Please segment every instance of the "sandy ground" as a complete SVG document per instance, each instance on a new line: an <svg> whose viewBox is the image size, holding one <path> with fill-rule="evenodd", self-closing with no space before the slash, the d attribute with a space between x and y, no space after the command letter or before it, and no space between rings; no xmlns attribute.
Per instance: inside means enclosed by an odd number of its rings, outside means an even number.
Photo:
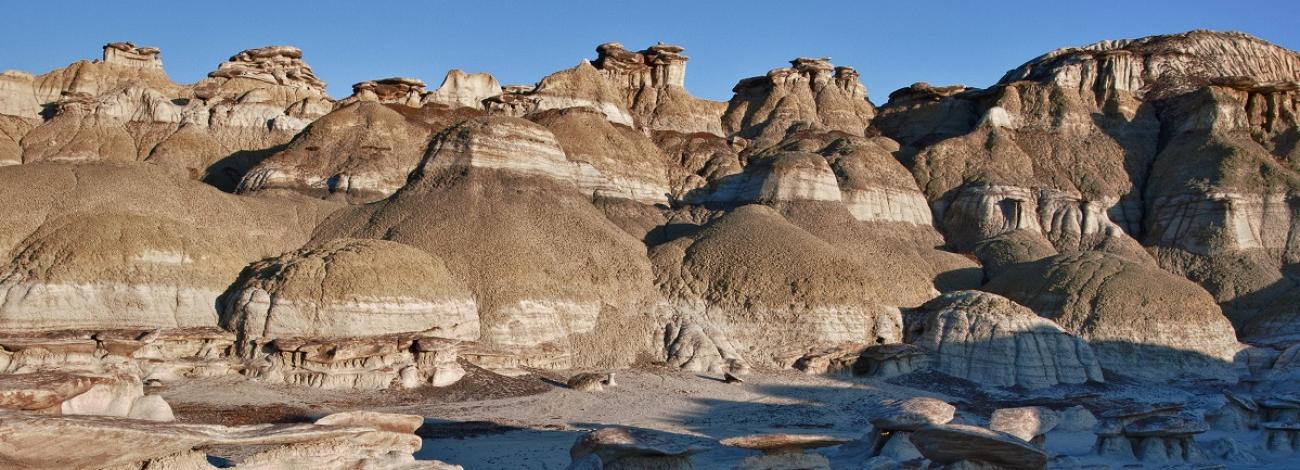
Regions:
<svg viewBox="0 0 1300 470"><path fill-rule="evenodd" d="M982 425L993 408L1045 402L1185 403L1194 407L1218 391L1117 383L1098 386L1057 388L1034 392L986 390L939 376L916 376L890 381L804 375L794 371L751 374L743 384L727 384L713 376L655 367L645 367L616 373L617 386L602 392L578 392L560 386L566 375L544 371L514 379L475 369L465 380L449 388L394 392L339 392L251 383L237 378L204 379L157 389L175 408L179 421L241 423L308 421L331 412L360 408L423 415L427 423L417 432L426 440L417 458L440 460L473 469L564 469L570 464L569 449L582 432L613 425L646 428L677 434L715 448L694 457L698 469L728 469L753 452L717 446L716 440L739 435L775 432L828 434L858 439L869 427L869 417L887 400L922 395L943 399L958 406L957 421ZM1057 458L1051 467L1076 469L1079 464L1107 464L1114 468L1161 468L1134 466L1135 462L1105 462L1091 455L1092 434L1050 433L1047 446L1053 453L1074 458ZM1228 464L1228 468L1284 469L1300 467L1300 456L1269 456L1258 464ZM823 451L835 468L855 468L860 459L834 447ZM1251 444L1261 441L1259 435L1230 436ZM237 460L242 451L232 448L225 457ZM1222 437L1221 433L1207 433L1205 439Z"/></svg>

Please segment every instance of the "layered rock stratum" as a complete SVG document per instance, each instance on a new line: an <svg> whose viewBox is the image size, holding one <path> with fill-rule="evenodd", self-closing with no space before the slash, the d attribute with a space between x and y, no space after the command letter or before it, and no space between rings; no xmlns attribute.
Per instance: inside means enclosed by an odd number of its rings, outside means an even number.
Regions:
<svg viewBox="0 0 1300 470"><path fill-rule="evenodd" d="M151 433L166 438L156 451L72 451L57 462L144 465L200 459L203 445L278 445L246 462L291 466L318 459L406 468L417 439L393 416L343 417L307 424L252 428L137 423L128 419L171 420L172 408L142 385L215 377L319 389L415 391L543 370L660 366L725 376L731 384L747 373L791 368L903 384L972 384L1004 393L1211 380L1271 397L1260 404L1237 398L1232 421L1264 426L1280 445L1300 426L1283 391L1300 355L1300 242L1296 198L1300 191L1300 54L1245 34L1194 31L1055 50L1018 66L988 88L913 84L873 104L855 67L807 56L736 83L727 102L697 98L687 90L686 49L661 42L641 49L605 42L592 57L526 85L503 84L488 73L449 70L436 90L417 77L378 78L353 84L351 95L335 100L295 46L267 46L240 51L193 85L172 82L159 49L118 41L104 46L101 57L40 74L0 72L0 398L6 430L32 439L62 433L100 433L132 446ZM1041 469L1039 443L1053 426L1023 429L1003 412L993 431L944 420L925 427L874 429L871 459L927 459L954 469L1022 462ZM1161 413L1112 413L1100 432L1098 453L1188 459L1201 455L1188 431L1155 437L1135 426ZM639 432L595 432L574 465L630 461L617 440L646 440ZM687 466L694 448L646 455ZM30 465L31 454L0 452L0 463Z"/></svg>

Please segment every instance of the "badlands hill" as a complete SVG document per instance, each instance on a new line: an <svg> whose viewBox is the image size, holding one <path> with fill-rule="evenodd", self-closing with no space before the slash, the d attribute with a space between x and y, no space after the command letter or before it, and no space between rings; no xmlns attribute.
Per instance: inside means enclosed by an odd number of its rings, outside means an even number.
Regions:
<svg viewBox="0 0 1300 470"><path fill-rule="evenodd" d="M106 44L101 57L40 74L0 72L0 410L0 433L33 445L53 438L62 456L23 446L0 448L0 467L207 468L206 449L243 445L262 449L235 462L250 469L329 463L337 468L445 468L413 459L421 417L358 412L274 427L167 424L174 410L149 388L217 377L306 390L410 392L475 380L508 382L567 371L655 367L732 377L788 370L904 385L961 384L984 398L1056 390L1058 401L957 422L948 403L906 403L871 427L855 464L947 466L953 468L1067 468L1039 440L1069 399L1132 385L1162 387L1196 384L1213 397L1174 411L1095 399L1084 412L1102 417L1094 455L1146 463L1240 461L1253 449L1202 448L1203 419L1257 433L1267 452L1300 449L1300 302L1300 54L1245 34L1194 31L1054 50L1013 69L988 89L916 83L872 104L855 68L807 56L738 82L727 103L695 98L684 88L688 58L679 46L600 44L593 57L527 85L504 85L488 74L451 70L433 91L418 77L378 78L353 85L352 96L332 98L297 47L273 46L239 51L196 84L175 84L164 71L161 50L125 42ZM574 468L689 468L691 446L608 430L585 436L573 450ZM723 441L733 448L787 450L844 444L834 439L781 435ZM770 453L743 468L818 468L820 454ZM613 376L592 375L583 388L612 387Z"/></svg>

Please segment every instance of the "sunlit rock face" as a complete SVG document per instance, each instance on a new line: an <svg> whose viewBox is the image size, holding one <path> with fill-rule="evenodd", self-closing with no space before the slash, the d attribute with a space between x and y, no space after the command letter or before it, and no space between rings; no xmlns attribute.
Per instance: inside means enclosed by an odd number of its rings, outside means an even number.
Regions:
<svg viewBox="0 0 1300 470"><path fill-rule="evenodd" d="M649 347L651 326L646 313L654 287L644 246L603 217L581 186L580 165L570 161L552 133L540 125L518 118L492 116L470 120L441 133L406 186L382 202L341 210L318 228L312 247L343 237L384 239L410 245L443 259L453 279L466 285L477 301L482 342L521 351L554 347L553 367L626 364Z"/></svg>
<svg viewBox="0 0 1300 470"><path fill-rule="evenodd" d="M418 165L433 135L451 125L481 113L466 109L454 109L432 104L415 109L401 104L379 102L355 100L318 119L297 135L280 151L257 163L240 180L237 192L246 193L286 189L317 197L354 203L372 202L392 194L406 183L408 176Z"/></svg>
<svg viewBox="0 0 1300 470"><path fill-rule="evenodd" d="M267 337L341 338L436 330L445 338L471 340L477 339L479 326L475 301L465 286L452 279L441 260L413 247L381 240L339 239L312 249L303 249L250 265L227 296L222 321L227 328L240 333L245 340Z"/></svg>
<svg viewBox="0 0 1300 470"><path fill-rule="evenodd" d="M954 248L964 250L1004 233L1022 231L1041 233L1058 251L1100 250L1135 259L1153 256L1161 267L1192 279L1211 292L1239 328L1294 283L1286 278L1293 219L1290 201L1296 179L1292 164L1295 84L1300 78L1300 55L1241 33L1193 32L1095 44L1053 51L1013 70L988 90L918 84L894 93L872 124L902 143L901 160L912 172L934 209L936 222Z"/></svg>
<svg viewBox="0 0 1300 470"><path fill-rule="evenodd" d="M592 63L618 90L622 90L625 105L633 115L639 127L654 131L669 131L685 133L700 132L722 136L721 116L725 108L723 103L696 98L684 90L687 58L682 47L660 43L638 52L629 51L619 43L605 43L597 47L598 58Z"/></svg>
<svg viewBox="0 0 1300 470"><path fill-rule="evenodd" d="M763 76L742 80L732 89L735 93L722 117L724 130L728 133L752 140L754 148L766 148L782 140L790 129L832 130L860 136L864 134L877 110L867 99L865 87L861 84L858 73L851 67L834 67L827 58L799 58L791 61L791 66L773 69Z"/></svg>
<svg viewBox="0 0 1300 470"><path fill-rule="evenodd" d="M886 279L911 280L901 273L883 273L858 263L857 259L788 221L779 212L761 205L745 205L710 223L696 235L658 246L651 253L659 286L677 314L694 316L703 336L722 347L722 359L735 353L751 364L772 367L789 367L800 357L814 349L846 344L900 342L902 322L896 305L901 297ZM783 328L766 327L776 322L787 326Z"/></svg>
<svg viewBox="0 0 1300 470"><path fill-rule="evenodd" d="M484 100L501 95L503 91L501 85L492 75L485 73L466 73L458 69L454 69L447 72L441 85L435 90L422 98L422 103L434 103L441 104L451 107L464 107L476 109L485 109Z"/></svg>
<svg viewBox="0 0 1300 470"><path fill-rule="evenodd" d="M275 146L285 143L312 120L328 112L332 105L320 81L313 76L296 48L279 47L245 51L220 66L210 77L192 86L173 84L162 69L161 54L156 48L137 47L129 43L110 43L104 47L104 59L93 62L82 61L32 78L10 73L0 80L0 112L21 119L23 125L6 116L0 123L6 137L0 140L0 157L11 163L46 161L71 162L101 160L143 161L185 169L191 177L231 190L249 166Z"/></svg>

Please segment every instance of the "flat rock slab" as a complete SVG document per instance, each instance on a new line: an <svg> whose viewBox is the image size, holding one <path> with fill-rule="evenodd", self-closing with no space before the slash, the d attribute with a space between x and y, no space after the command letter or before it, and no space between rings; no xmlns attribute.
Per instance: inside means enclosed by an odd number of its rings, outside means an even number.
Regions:
<svg viewBox="0 0 1300 470"><path fill-rule="evenodd" d="M1152 437L1183 436L1203 433L1209 430L1209 426L1204 420L1194 417L1182 415L1172 416L1151 416L1134 421L1124 426L1124 435L1132 437Z"/></svg>
<svg viewBox="0 0 1300 470"><path fill-rule="evenodd" d="M18 410L37 410L48 409L85 392L105 379L66 372L44 371L29 373L0 375L0 408Z"/></svg>
<svg viewBox="0 0 1300 470"><path fill-rule="evenodd" d="M850 443L851 439L826 435L804 434L779 434L761 434L728 438L721 441L723 445L730 447L757 450L767 453L774 453L800 451L807 449L835 446Z"/></svg>
<svg viewBox="0 0 1300 470"><path fill-rule="evenodd" d="M1047 461L1046 453L1009 434L969 425L942 424L924 427L914 432L911 436L912 442L924 457L936 463L947 465L965 461L983 462L996 465L1009 470L1040 470L1046 467Z"/></svg>
<svg viewBox="0 0 1300 470"><path fill-rule="evenodd" d="M914 397L890 405L877 416L871 420L871 424L879 431L913 431L925 426L935 424L943 424L952 420L956 412L956 407L936 398L925 397Z"/></svg>
<svg viewBox="0 0 1300 470"><path fill-rule="evenodd" d="M705 442L699 439L664 432L633 428L608 427L596 430L586 434L577 440L569 452L574 463L591 454L597 455L605 462L612 462L627 457L650 456L686 456L705 451L709 449Z"/></svg>

